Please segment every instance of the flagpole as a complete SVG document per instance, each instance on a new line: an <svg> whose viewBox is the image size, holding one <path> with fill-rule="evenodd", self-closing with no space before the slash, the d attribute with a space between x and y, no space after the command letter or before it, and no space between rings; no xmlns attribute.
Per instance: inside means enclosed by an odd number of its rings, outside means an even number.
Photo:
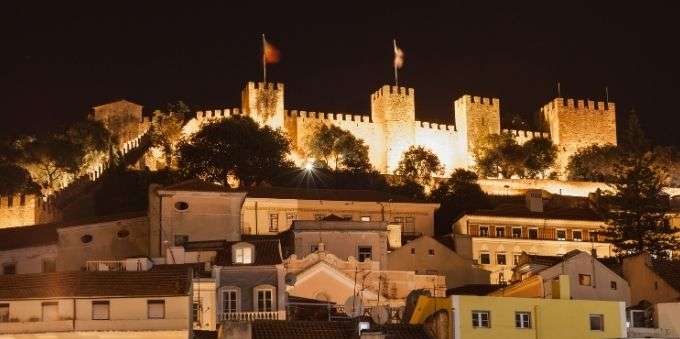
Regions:
<svg viewBox="0 0 680 339"><path fill-rule="evenodd" d="M263 32L262 37L262 54L263 74L263 83L266 84L267 80L266 58L266 42L265 35Z"/></svg>
<svg viewBox="0 0 680 339"><path fill-rule="evenodd" d="M605 86L605 103L608 103L609 101L609 99L608 86Z"/></svg>
<svg viewBox="0 0 680 339"><path fill-rule="evenodd" d="M393 62L394 72L395 82L395 86L399 87L398 86L398 71L397 67L396 62ZM397 50L396 41L396 39L393 39L393 46L395 51Z"/></svg>

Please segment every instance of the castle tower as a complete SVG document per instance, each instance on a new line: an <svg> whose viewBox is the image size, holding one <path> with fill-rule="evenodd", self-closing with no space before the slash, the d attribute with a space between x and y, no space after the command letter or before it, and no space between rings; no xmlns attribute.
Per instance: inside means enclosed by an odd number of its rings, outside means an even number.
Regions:
<svg viewBox="0 0 680 339"><path fill-rule="evenodd" d="M564 170L569 161L569 157L575 153L581 148L596 144L617 144L616 131L616 121L615 104L611 102L599 102L569 99L556 98L541 108L540 117L544 126L549 130L551 139L558 148L559 152L557 162L558 167L562 172L564 178Z"/></svg>
<svg viewBox="0 0 680 339"><path fill-rule="evenodd" d="M478 96L463 95L463 96L454 101L454 109L456 130L459 132L463 141L468 158L467 165L470 166L474 164L472 155L474 151L483 141L487 135L500 133L500 102L498 98L482 98Z"/></svg>
<svg viewBox="0 0 680 339"><path fill-rule="evenodd" d="M385 85L371 95L371 114L373 122L382 126L386 148L384 158L381 163L385 165L376 169L383 173L393 173L406 150L415 143L415 112L414 89L410 88Z"/></svg>
<svg viewBox="0 0 680 339"><path fill-rule="evenodd" d="M267 125L274 129L283 128L284 120L284 85L280 83L260 83L248 82L247 86L242 91L242 110L243 114L249 116L261 125Z"/></svg>

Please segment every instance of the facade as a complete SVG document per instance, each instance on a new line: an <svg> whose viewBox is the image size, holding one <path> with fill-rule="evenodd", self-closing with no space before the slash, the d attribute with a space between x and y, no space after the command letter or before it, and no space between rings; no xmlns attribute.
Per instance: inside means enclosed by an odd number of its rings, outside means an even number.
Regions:
<svg viewBox="0 0 680 339"><path fill-rule="evenodd" d="M405 244L401 247L393 250L387 256L387 269L395 271L414 271L418 274L431 274L442 275L446 277L446 284L447 288L452 288L470 284L483 284L489 282L489 272L482 269L475 265L471 259L465 259L452 250L451 248L429 236L422 236Z"/></svg>
<svg viewBox="0 0 680 339"><path fill-rule="evenodd" d="M565 275L569 276L571 296L573 299L586 300L598 300L621 301L630 306L630 288L627 281L592 256L585 252L574 250L561 257L534 256L523 253L518 264L515 268L514 283L489 294L495 296L554 298L552 287L555 279Z"/></svg>
<svg viewBox="0 0 680 339"><path fill-rule="evenodd" d="M382 173L393 173L404 151L413 145L420 145L432 150L444 164L447 175L457 168L467 168L473 165L472 151L476 148L486 135L501 132L500 99L465 95L453 102L453 124L436 124L416 120L415 91L411 88L391 86L383 86L370 96L371 114L353 114L310 112L284 109L284 84L249 82L242 92L241 109L222 109L197 112L196 117L185 126L184 133L188 135L197 131L207 122L240 114L249 116L261 124L265 124L275 129L280 128L290 139L295 150L293 156L302 162L306 160L304 141L316 125L334 125L349 131L366 142L369 147L369 157L374 167ZM550 138L560 151L560 159L565 159L579 148L593 144L616 143L615 104L609 103L557 98L541 108L542 131L502 130L515 136L519 143L538 137Z"/></svg>
<svg viewBox="0 0 680 339"><path fill-rule="evenodd" d="M241 229L244 234L260 234L264 235L280 233L288 229L294 220L319 220L332 214L355 221L386 221L390 225L399 225L403 236L408 237L413 237L417 235L433 235L434 229L434 212L440 205L436 203L428 203L392 195L377 191L365 190L317 189L306 189L275 187L260 187L248 191L242 210Z"/></svg>
<svg viewBox="0 0 680 339"><path fill-rule="evenodd" d="M191 278L188 271L174 270L162 272L70 272L5 276L0 276L0 333L43 333L73 331L120 331L125 332L148 331L173 331L171 337L187 338L191 330Z"/></svg>
<svg viewBox="0 0 680 339"><path fill-rule="evenodd" d="M466 214L454 223L453 230L456 249L461 256L475 260L482 268L492 272L491 283L501 283L509 281L512 276L512 269L523 252L534 255L561 256L573 250L579 250L594 253L599 257L608 257L613 255L613 246L597 233L606 223L588 207L563 205L563 201L557 197L551 197L556 201L549 203L545 202L538 191L528 191L526 205L512 204L499 205L495 210L480 210Z"/></svg>
<svg viewBox="0 0 680 339"><path fill-rule="evenodd" d="M635 256L627 257L623 259L622 267L623 275L630 284L631 294L631 304L636 305L644 301L652 304L668 302L677 302L680 298L680 260L670 261L653 259L648 253Z"/></svg>

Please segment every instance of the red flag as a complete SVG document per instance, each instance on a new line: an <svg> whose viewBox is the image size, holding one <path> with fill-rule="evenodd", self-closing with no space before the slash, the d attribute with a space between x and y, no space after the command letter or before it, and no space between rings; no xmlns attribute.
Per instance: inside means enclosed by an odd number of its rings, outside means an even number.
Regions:
<svg viewBox="0 0 680 339"><path fill-rule="evenodd" d="M264 42L263 57L264 61L269 64L276 63L280 60L280 53L278 49L273 45L265 40L262 41Z"/></svg>

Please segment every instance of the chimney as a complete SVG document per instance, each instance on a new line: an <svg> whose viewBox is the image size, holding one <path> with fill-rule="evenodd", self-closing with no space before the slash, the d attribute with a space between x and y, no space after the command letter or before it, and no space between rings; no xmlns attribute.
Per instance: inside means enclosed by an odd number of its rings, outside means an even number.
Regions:
<svg viewBox="0 0 680 339"><path fill-rule="evenodd" d="M552 281L552 299L560 299L567 300L571 299L570 290L570 279L569 275L559 275L558 279Z"/></svg>
<svg viewBox="0 0 680 339"><path fill-rule="evenodd" d="M542 196L543 194L542 190L532 189L526 192L525 199L527 208L531 212L543 212L543 200Z"/></svg>

